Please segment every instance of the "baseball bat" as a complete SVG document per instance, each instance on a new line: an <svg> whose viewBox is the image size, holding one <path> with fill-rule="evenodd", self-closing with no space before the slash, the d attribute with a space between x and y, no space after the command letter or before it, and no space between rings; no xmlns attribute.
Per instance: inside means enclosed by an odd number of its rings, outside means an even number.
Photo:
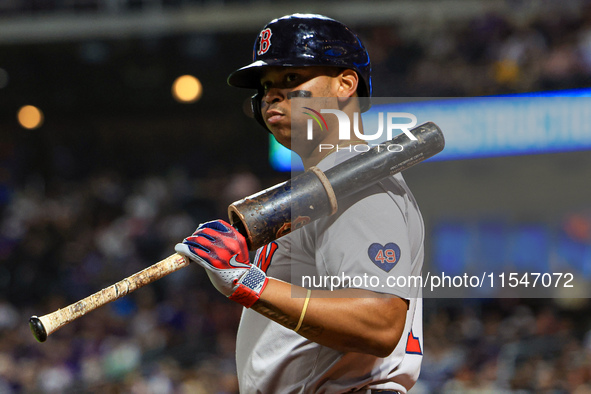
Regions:
<svg viewBox="0 0 591 394"><path fill-rule="evenodd" d="M416 139L411 139L403 133L390 140L352 158L324 172L314 167L288 181L284 182L238 201L229 206L228 211L230 222L246 239L249 249L254 250L297 229L322 217L336 213L338 209L338 201L374 184L384 178L409 168L443 150L445 144L443 135L438 126L430 121L409 130ZM144 269L110 286L64 308L40 317L32 316L29 320L29 326L35 338L40 342L44 342L48 336L60 328L91 311L120 298L148 284L189 265L189 259L176 253L167 258ZM299 216L292 220L291 216L292 212L297 212ZM389 149L394 146L402 149Z"/></svg>

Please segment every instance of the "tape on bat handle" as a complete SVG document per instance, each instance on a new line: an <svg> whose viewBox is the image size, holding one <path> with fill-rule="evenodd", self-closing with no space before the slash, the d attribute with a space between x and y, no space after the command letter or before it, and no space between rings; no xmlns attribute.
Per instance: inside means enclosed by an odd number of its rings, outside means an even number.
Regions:
<svg viewBox="0 0 591 394"><path fill-rule="evenodd" d="M330 182L324 173L320 169L313 165L309 170L315 174L318 178L325 190L327 194L328 201L331 208L329 215L335 214L338 210L338 204L335 192Z"/></svg>

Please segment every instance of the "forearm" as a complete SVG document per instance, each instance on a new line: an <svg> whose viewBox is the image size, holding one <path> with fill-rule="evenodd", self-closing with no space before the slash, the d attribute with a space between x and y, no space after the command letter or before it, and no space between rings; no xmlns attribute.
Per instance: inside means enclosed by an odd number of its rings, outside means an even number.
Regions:
<svg viewBox="0 0 591 394"><path fill-rule="evenodd" d="M401 336L404 328L407 306L406 301L394 296L386 296L360 289L345 289L334 291L313 290L302 324L298 330L299 334L317 343L341 351L366 353L383 357L391 353ZM296 328L300 319L306 296L307 289L271 278L268 283L259 300L253 305L252 309L272 320L292 330Z"/></svg>

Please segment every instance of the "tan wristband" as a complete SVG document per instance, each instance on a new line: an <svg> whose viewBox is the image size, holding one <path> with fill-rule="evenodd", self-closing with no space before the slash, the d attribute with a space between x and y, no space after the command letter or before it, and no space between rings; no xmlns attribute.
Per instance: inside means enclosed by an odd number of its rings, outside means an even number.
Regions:
<svg viewBox="0 0 591 394"><path fill-rule="evenodd" d="M306 299L305 299L300 318L298 323L295 329L294 328L294 332L298 332L299 328L300 329L303 322L304 317L306 313L311 294L311 290L309 288L307 291Z"/></svg>

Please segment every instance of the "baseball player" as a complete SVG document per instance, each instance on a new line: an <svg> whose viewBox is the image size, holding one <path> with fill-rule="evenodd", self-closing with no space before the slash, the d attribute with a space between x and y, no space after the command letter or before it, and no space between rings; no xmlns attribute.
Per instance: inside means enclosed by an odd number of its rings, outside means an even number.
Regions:
<svg viewBox="0 0 591 394"><path fill-rule="evenodd" d="M251 262L244 237L226 222L219 220L200 225L194 234L175 247L177 251L204 267L214 286L222 293L245 307L237 336L237 371L241 393L406 393L418 379L423 351L422 326L422 304L420 290L390 280L420 274L422 269L424 232L423 223L417 204L401 175L396 174L340 202L338 212L298 229L259 249ZM322 98L324 103L349 115L368 109L371 92L370 60L365 48L357 36L342 23L320 15L296 14L273 20L265 26L256 39L253 62L231 74L227 82L234 87L255 89L253 109L256 120L283 145L295 151L301 158L306 168L316 167L324 171L356 154L355 149L347 149L339 139L333 118L326 116L327 127L310 139L302 138L305 129L297 128L299 114L290 105L295 97ZM326 282L304 282L295 273L310 273L319 279L344 278L337 289ZM358 136L346 145L366 143ZM317 149L321 145L337 147L329 150Z"/></svg>

